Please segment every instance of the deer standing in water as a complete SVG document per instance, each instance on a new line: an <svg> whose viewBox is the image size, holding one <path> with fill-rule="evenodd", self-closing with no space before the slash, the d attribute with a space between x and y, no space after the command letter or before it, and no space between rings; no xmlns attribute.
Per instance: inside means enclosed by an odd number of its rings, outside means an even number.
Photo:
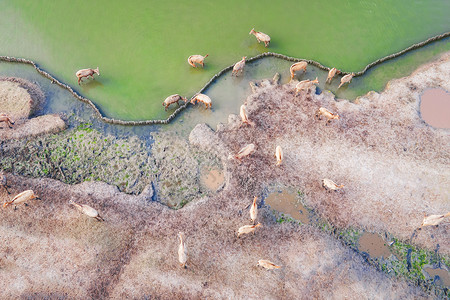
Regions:
<svg viewBox="0 0 450 300"><path fill-rule="evenodd" d="M78 84L80 85L81 80L84 76L85 77L91 76L93 80L94 79L93 75L96 74L99 76L100 76L99 72L99 68L97 67L96 69L92 69L90 68L86 69L82 69L76 72L76 76L78 79Z"/></svg>

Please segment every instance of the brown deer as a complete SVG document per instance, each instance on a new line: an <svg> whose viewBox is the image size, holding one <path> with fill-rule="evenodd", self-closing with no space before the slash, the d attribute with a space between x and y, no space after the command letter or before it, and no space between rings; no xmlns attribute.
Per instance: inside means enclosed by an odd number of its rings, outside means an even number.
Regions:
<svg viewBox="0 0 450 300"><path fill-rule="evenodd" d="M237 76L239 73L243 73L244 68L245 66L245 62L246 56L244 56L240 61L235 64L232 71L232 75L233 75Z"/></svg>
<svg viewBox="0 0 450 300"><path fill-rule="evenodd" d="M333 68L329 71L326 82L328 83L332 83L331 82L333 78L336 74L340 74L341 72L335 68Z"/></svg>
<svg viewBox="0 0 450 300"><path fill-rule="evenodd" d="M93 80L94 79L93 75L96 74L99 76L100 76L99 72L99 68L97 67L96 69L92 69L90 68L86 69L82 69L76 72L76 76L78 79L78 84L80 85L81 80L84 76L85 77L91 76Z"/></svg>
<svg viewBox="0 0 450 300"><path fill-rule="evenodd" d="M179 107L179 101L182 100L186 103L188 101L187 98L183 97L178 94L174 94L166 98L162 104L165 108L166 111L171 104L176 103Z"/></svg>

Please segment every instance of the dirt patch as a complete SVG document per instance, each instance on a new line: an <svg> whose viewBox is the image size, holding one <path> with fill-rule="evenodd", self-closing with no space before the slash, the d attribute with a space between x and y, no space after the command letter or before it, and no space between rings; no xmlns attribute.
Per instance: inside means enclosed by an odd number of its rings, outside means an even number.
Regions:
<svg viewBox="0 0 450 300"><path fill-rule="evenodd" d="M450 128L450 93L449 93L442 89L427 89L421 96L420 111L422 119L427 123L434 127L439 128Z"/></svg>
<svg viewBox="0 0 450 300"><path fill-rule="evenodd" d="M172 210L155 201L148 201L145 195L133 196L120 193L117 188L101 183L85 183L72 186L50 179L31 179L7 174L12 195L27 189L34 189L41 199L17 210L0 210L0 233L9 239L0 247L1 271L8 280L0 291L0 298L11 298L18 295L66 295L70 298L155 298L167 299L190 298L227 298L236 299L259 298L296 299L300 297L315 299L346 298L363 299L370 295L385 299L425 299L431 296L414 285L419 281L408 282L384 273L366 263L366 259L317 227L306 224L299 227L296 221L279 223L269 206L258 208L258 220L263 226L253 235L237 239L236 230L248 221L248 204L255 195L259 195L275 182L281 186L293 187L305 193L301 200L336 228L362 228L375 232L389 232L406 240L421 223L424 212L428 214L449 210L447 189L450 173L449 132L426 125L418 115L419 95L425 87L435 85L450 90L450 65L447 58L425 67L408 77L390 83L382 94L372 93L360 99L358 104L335 100L331 93L303 93L294 97L295 81L282 86L272 79L253 84L254 94L246 100L249 119L255 122L255 127L240 126L239 118L232 117L215 132L205 125L196 126L189 138L190 143L161 138L154 146L156 172L160 184L181 183L175 194L168 188L162 195L168 200L193 199L183 209ZM438 249L443 256L450 251L447 226L422 229L413 242L426 249ZM199 174L204 166L214 166L214 161L224 169L225 187L218 193L199 193ZM73 197L78 202L87 204L98 210L106 222L92 221L69 206L67 201ZM185 233L188 256L187 269L179 267L177 256L179 230ZM235 153L250 142L256 144L256 152L240 162L227 159L228 154ZM341 118L328 124L315 118L315 113L321 105L340 114ZM346 186L341 192L326 192L321 185L322 178L330 178ZM267 259L282 265L282 269L269 271L256 267L258 259ZM273 150L277 144L283 148L284 160L283 165L275 166ZM404 260L414 262L409 250ZM211 160L203 166L201 160L210 156ZM0 202L11 197L2 192ZM420 264L411 265L406 268L423 268ZM45 148L37 143L37 149Z"/></svg>
<svg viewBox="0 0 450 300"><path fill-rule="evenodd" d="M392 254L385 240L377 233L373 233L365 232L359 239L359 247L358 245L359 250L368 253L372 257L382 257L387 258Z"/></svg>
<svg viewBox="0 0 450 300"><path fill-rule="evenodd" d="M290 215L293 218L300 221L304 224L309 224L310 222L309 217L309 213L305 207L301 204L295 194L290 193L287 191L278 191L280 192L275 192L268 195L266 199L264 200L265 204L270 206L270 208L282 213Z"/></svg>
<svg viewBox="0 0 450 300"><path fill-rule="evenodd" d="M213 169L209 169L208 167L204 167L202 171L200 176L200 180L202 184L212 191L216 191L219 187L223 185L225 178L223 172L220 170L215 168Z"/></svg>

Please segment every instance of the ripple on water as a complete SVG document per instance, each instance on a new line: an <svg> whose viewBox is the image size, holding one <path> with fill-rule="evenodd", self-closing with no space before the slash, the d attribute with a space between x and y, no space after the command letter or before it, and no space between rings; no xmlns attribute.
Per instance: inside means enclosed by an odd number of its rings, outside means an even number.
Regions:
<svg viewBox="0 0 450 300"><path fill-rule="evenodd" d="M434 127L439 128L450 128L450 93L442 89L436 88L425 90L425 92L421 95L420 109L420 113L423 120L428 124Z"/></svg>

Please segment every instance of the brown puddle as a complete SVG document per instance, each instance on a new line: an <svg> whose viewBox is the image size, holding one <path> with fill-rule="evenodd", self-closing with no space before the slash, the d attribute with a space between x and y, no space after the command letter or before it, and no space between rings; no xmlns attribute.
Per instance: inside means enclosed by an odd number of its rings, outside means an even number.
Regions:
<svg viewBox="0 0 450 300"><path fill-rule="evenodd" d="M208 188L208 189L212 191L216 191L223 183L225 179L222 171L215 168L210 169L208 168L204 168L201 173L200 178L201 184Z"/></svg>
<svg viewBox="0 0 450 300"><path fill-rule="evenodd" d="M305 207L298 201L295 194L292 194L285 191L280 192L276 192L269 194L265 200L265 204L269 205L272 209L285 214L289 214L293 218L300 221L305 224L309 224L309 213Z"/></svg>
<svg viewBox="0 0 450 300"><path fill-rule="evenodd" d="M437 128L450 128L450 93L448 93L444 90L435 88L426 90L421 96L420 109L421 116L424 121L430 125Z"/></svg>
<svg viewBox="0 0 450 300"><path fill-rule="evenodd" d="M377 233L373 233L365 232L359 239L359 245L358 247L360 251L366 252L372 257L381 257L388 258L391 254L390 250L383 238Z"/></svg>
<svg viewBox="0 0 450 300"><path fill-rule="evenodd" d="M435 276L439 276L441 283L445 286L450 287L450 275L448 271L447 270L436 268L438 269L428 268L424 268L424 271L428 273L434 280Z"/></svg>

